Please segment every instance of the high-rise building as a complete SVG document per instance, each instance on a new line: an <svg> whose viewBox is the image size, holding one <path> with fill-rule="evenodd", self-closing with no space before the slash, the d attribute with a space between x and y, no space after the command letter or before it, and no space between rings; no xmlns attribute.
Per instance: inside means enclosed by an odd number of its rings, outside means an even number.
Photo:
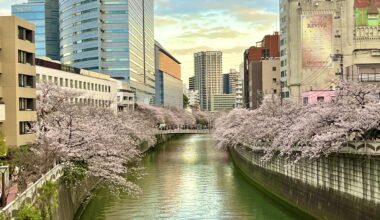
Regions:
<svg viewBox="0 0 380 220"><path fill-rule="evenodd" d="M223 74L223 94L230 94L230 75L228 72L227 74Z"/></svg>
<svg viewBox="0 0 380 220"><path fill-rule="evenodd" d="M54 60L60 60L59 45L59 0L28 0L28 3L18 4L12 5L12 15L20 17L30 22L34 23L36 27L35 40L36 52L36 56L43 57L48 57Z"/></svg>
<svg viewBox="0 0 380 220"><path fill-rule="evenodd" d="M272 35L266 35L263 40L257 43L256 46L253 46L246 50L244 54L244 82L243 86L244 106L248 108L257 108L259 102L263 97L264 93L269 94L268 86L264 86L270 84L272 88L272 80L276 78L276 84L280 85L279 79L273 74L275 74L280 71L278 66L280 53L279 48L279 41L280 37L277 31ZM265 83L262 79L266 79L266 77L270 77L271 80ZM280 92L281 88L277 89L273 89L272 92Z"/></svg>
<svg viewBox="0 0 380 220"><path fill-rule="evenodd" d="M155 70L154 57L154 11L153 0L125 0L121 1L107 0L97 1L99 0L60 0L60 36L61 58L62 63L76 67L109 74L113 77L121 78L130 83L131 89L135 90L138 102L144 102L153 104L155 91L155 78L154 74Z"/></svg>
<svg viewBox="0 0 380 220"><path fill-rule="evenodd" d="M200 103L201 110L205 110L210 111L211 109L211 94L222 94L222 52L218 51L207 51L205 52L199 52L194 54L194 67L196 86L195 84L195 89L199 91Z"/></svg>
<svg viewBox="0 0 380 220"><path fill-rule="evenodd" d="M193 77L189 77L189 88L187 89L192 90L194 91L195 89L195 76L191 76Z"/></svg>
<svg viewBox="0 0 380 220"><path fill-rule="evenodd" d="M36 94L35 77L36 73L35 60L35 27L33 24L15 16L8 16L4 17L0 17L0 96L0 131L4 134L6 145L12 147L26 145L31 143L36 139L31 129L33 124L36 120L37 116L36 111Z"/></svg>
<svg viewBox="0 0 380 220"><path fill-rule="evenodd" d="M183 84L181 78L181 63L157 42L155 44L155 62L156 67L155 74L155 89L156 93L155 100L155 104L159 106L173 106L179 108L183 108Z"/></svg>
<svg viewBox="0 0 380 220"><path fill-rule="evenodd" d="M210 107L211 105L210 111L215 112L222 111L226 111L231 110L235 108L235 94L212 94L210 100Z"/></svg>
<svg viewBox="0 0 380 220"><path fill-rule="evenodd" d="M379 15L380 5L378 0L355 0L333 1L280 0L280 25L281 37L280 42L281 56L280 60L283 89L282 88L283 97L290 98L297 103L301 103L307 94L315 97L330 93L325 91L333 89L337 81L341 79L355 80L363 82L380 83L380 50L379 46L380 34L380 22Z"/></svg>
<svg viewBox="0 0 380 220"><path fill-rule="evenodd" d="M239 76L239 72L235 69L230 69L229 76L229 93L231 94L235 94L236 92L236 86Z"/></svg>

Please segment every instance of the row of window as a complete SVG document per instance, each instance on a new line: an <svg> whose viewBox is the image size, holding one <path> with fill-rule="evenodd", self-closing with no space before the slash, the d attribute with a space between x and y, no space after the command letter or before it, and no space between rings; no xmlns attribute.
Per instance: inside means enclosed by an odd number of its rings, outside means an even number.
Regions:
<svg viewBox="0 0 380 220"><path fill-rule="evenodd" d="M110 107L112 102L109 100L102 100L86 98L72 98L68 101L73 104L80 104L92 106L97 107Z"/></svg>
<svg viewBox="0 0 380 220"><path fill-rule="evenodd" d="M107 85L95 84L97 83L84 82L77 80L67 79L56 77L55 77L44 75L37 74L37 81L40 82L50 82L62 87L72 88L79 89L87 90L110 93L111 91L111 87Z"/></svg>

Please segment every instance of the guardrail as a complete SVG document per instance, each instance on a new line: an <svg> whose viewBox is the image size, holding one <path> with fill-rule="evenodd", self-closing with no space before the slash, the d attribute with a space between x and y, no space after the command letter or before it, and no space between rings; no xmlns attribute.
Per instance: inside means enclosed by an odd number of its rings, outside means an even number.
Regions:
<svg viewBox="0 0 380 220"><path fill-rule="evenodd" d="M38 189L43 186L43 184L50 180L56 180L60 178L63 174L63 165L59 164L49 171L39 179L35 182L23 192L19 195L11 202L2 209L2 211L5 215L11 219L14 219L14 214L15 216L16 212L21 206L24 202L33 202L35 196L38 192Z"/></svg>

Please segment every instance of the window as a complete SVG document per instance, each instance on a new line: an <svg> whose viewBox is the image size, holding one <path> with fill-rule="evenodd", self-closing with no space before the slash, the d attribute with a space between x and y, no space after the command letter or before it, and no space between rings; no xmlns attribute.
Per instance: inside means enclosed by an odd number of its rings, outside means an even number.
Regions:
<svg viewBox="0 0 380 220"><path fill-rule="evenodd" d="M79 81L75 80L75 88L78 88L78 82Z"/></svg>
<svg viewBox="0 0 380 220"><path fill-rule="evenodd" d="M277 79L276 78L272 78L272 81L274 84L277 83Z"/></svg>
<svg viewBox="0 0 380 220"><path fill-rule="evenodd" d="M19 98L19 110L22 111L34 111L35 109L35 100L31 98Z"/></svg>
<svg viewBox="0 0 380 220"><path fill-rule="evenodd" d="M32 53L27 52L20 50L18 50L18 62L21 63L25 64L27 63L31 65L34 65L34 54Z"/></svg>
<svg viewBox="0 0 380 220"><path fill-rule="evenodd" d="M308 105L308 97L303 97L303 105Z"/></svg>
<svg viewBox="0 0 380 220"><path fill-rule="evenodd" d="M82 89L82 81L79 81L79 89Z"/></svg>
<svg viewBox="0 0 380 220"><path fill-rule="evenodd" d="M42 81L45 82L47 81L47 79L46 75L42 75Z"/></svg>
<svg viewBox="0 0 380 220"><path fill-rule="evenodd" d="M87 83L85 82L83 82L83 89L86 90L87 88L86 87Z"/></svg>
<svg viewBox="0 0 380 220"><path fill-rule="evenodd" d="M65 79L65 87L68 87L69 86L69 82L68 79Z"/></svg>
<svg viewBox="0 0 380 220"><path fill-rule="evenodd" d="M34 76L31 76L23 74L19 74L19 87L24 87L35 88L35 80Z"/></svg>
<svg viewBox="0 0 380 220"><path fill-rule="evenodd" d="M29 134L33 133L32 128L32 122L26 121L21 121L20 123L19 121L19 125L20 133L21 135L25 134Z"/></svg>
<svg viewBox="0 0 380 220"><path fill-rule="evenodd" d="M278 69L276 67L272 67L272 71L276 71Z"/></svg>
<svg viewBox="0 0 380 220"><path fill-rule="evenodd" d="M34 42L34 36L33 31L22 27L18 26L18 39L23 40L27 40L32 43Z"/></svg>
<svg viewBox="0 0 380 220"><path fill-rule="evenodd" d="M58 77L54 77L54 84L57 85L58 85Z"/></svg>
<svg viewBox="0 0 380 220"><path fill-rule="evenodd" d="M52 82L53 79L52 76L48 76L48 81L51 82Z"/></svg>
<svg viewBox="0 0 380 220"><path fill-rule="evenodd" d="M60 78L60 86L63 87L64 85L64 79L62 78Z"/></svg>
<svg viewBox="0 0 380 220"><path fill-rule="evenodd" d="M70 80L70 88L73 88L73 80Z"/></svg>
<svg viewBox="0 0 380 220"><path fill-rule="evenodd" d="M317 101L320 102L324 102L324 97L323 96L319 96L318 98L317 96Z"/></svg>

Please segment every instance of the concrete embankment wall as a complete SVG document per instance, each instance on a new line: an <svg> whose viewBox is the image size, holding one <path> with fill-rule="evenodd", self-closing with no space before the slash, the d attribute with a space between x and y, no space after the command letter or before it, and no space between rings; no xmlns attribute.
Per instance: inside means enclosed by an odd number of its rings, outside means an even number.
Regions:
<svg viewBox="0 0 380 220"><path fill-rule="evenodd" d="M335 154L312 161L308 160L304 160L290 166L285 157L276 156L271 160L266 162L261 160L263 153L262 151L253 151L242 148L229 148L231 156L236 166L250 179L270 193L278 197L293 206L295 206L318 219L356 219L360 220L373 219L380 219L380 156L373 156L354 154Z"/></svg>
<svg viewBox="0 0 380 220"><path fill-rule="evenodd" d="M99 180L95 178L88 178L82 182L78 187L71 189L67 188L62 182L59 187L59 203L57 211L54 219L59 220L73 220L79 208L85 208L81 207L84 201L87 199L91 192L96 186ZM177 135L173 134L159 134L155 136L157 140L154 146L150 146L147 144L143 144L141 147L141 151L144 152L148 151L149 149L157 145L165 142Z"/></svg>

